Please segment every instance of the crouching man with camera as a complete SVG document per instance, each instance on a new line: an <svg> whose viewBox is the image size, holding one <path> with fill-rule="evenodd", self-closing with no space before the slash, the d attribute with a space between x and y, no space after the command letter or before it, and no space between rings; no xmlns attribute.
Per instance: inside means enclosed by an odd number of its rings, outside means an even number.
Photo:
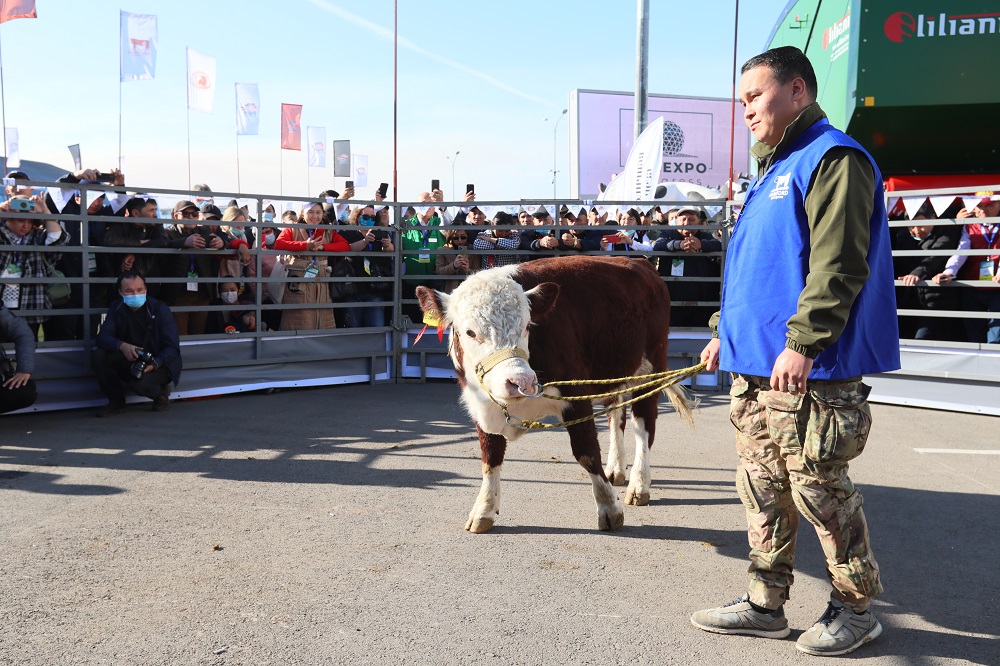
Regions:
<svg viewBox="0 0 1000 666"><path fill-rule="evenodd" d="M0 414L32 406L37 398L35 383L31 378L35 362L35 336L27 324L8 309L0 302L0 342L15 342L16 364L9 359L5 351L0 346Z"/></svg>
<svg viewBox="0 0 1000 666"><path fill-rule="evenodd" d="M147 298L145 279L139 274L128 271L118 277L117 285L122 300L113 302L98 332L94 366L102 392L109 398L109 404L97 412L97 417L107 417L122 411L125 406L124 382L132 392L153 399L152 411L163 411L169 407L170 383L178 384L181 372L181 360L178 335L174 316L165 304L153 298Z"/></svg>

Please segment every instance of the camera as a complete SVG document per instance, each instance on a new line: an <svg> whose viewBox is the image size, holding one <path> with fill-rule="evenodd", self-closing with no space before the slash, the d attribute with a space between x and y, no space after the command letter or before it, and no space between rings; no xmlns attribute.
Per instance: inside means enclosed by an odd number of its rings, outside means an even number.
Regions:
<svg viewBox="0 0 1000 666"><path fill-rule="evenodd" d="M0 359L0 383L5 383L13 377L16 373L16 367L12 361L4 355Z"/></svg>
<svg viewBox="0 0 1000 666"><path fill-rule="evenodd" d="M154 364L154 356L151 352L138 348L135 350L138 357L136 361L135 360L130 368L130 375L136 379L141 379L144 374L147 367Z"/></svg>
<svg viewBox="0 0 1000 666"><path fill-rule="evenodd" d="M36 209L35 201L28 199L11 199L9 202L9 210L11 211L33 213Z"/></svg>

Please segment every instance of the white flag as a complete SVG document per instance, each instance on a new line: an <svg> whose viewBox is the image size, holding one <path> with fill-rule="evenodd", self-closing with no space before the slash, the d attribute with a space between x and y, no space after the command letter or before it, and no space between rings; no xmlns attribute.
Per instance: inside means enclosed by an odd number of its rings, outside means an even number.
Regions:
<svg viewBox="0 0 1000 666"><path fill-rule="evenodd" d="M902 197L903 205L909 219L913 220L917 212L927 199L927 196L917 196L913 197Z"/></svg>
<svg viewBox="0 0 1000 666"><path fill-rule="evenodd" d="M73 159L74 166L77 171L82 170L82 162L80 150L80 144L74 144L67 147Z"/></svg>
<svg viewBox="0 0 1000 666"><path fill-rule="evenodd" d="M19 167L21 163L20 159L19 150L18 130L15 128L8 127L5 129L6 149L6 165L7 169L15 168Z"/></svg>
<svg viewBox="0 0 1000 666"><path fill-rule="evenodd" d="M188 109L211 113L213 108L216 79L216 61L214 57L208 56L192 49L187 47Z"/></svg>
<svg viewBox="0 0 1000 666"><path fill-rule="evenodd" d="M155 63L158 46L157 25L157 15L137 14L121 11L120 81L150 80L155 78Z"/></svg>
<svg viewBox="0 0 1000 666"><path fill-rule="evenodd" d="M326 168L326 147L325 128L309 126L307 130L308 156L308 166Z"/></svg>
<svg viewBox="0 0 1000 666"><path fill-rule="evenodd" d="M259 128L259 93L257 84L236 83L237 129L237 135L257 135Z"/></svg>
<svg viewBox="0 0 1000 666"><path fill-rule="evenodd" d="M353 168L355 184L355 188L368 187L368 155L353 155Z"/></svg>
<svg viewBox="0 0 1000 666"><path fill-rule="evenodd" d="M661 177L663 166L663 133L664 121L662 116L647 126L635 142L628 156L624 170L616 180L621 181L622 195L613 197L607 195L604 200L613 200L617 198L627 201L648 201L654 198L655 189Z"/></svg>
<svg viewBox="0 0 1000 666"><path fill-rule="evenodd" d="M940 217L953 203L956 197L952 194L947 196L934 196L930 197L931 204L935 212L936 216Z"/></svg>

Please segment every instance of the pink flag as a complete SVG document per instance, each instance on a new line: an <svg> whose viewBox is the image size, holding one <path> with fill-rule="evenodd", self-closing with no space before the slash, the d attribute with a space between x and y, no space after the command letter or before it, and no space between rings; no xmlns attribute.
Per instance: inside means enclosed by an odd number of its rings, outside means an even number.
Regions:
<svg viewBox="0 0 1000 666"><path fill-rule="evenodd" d="M0 23L10 20L22 18L37 18L35 0L0 0Z"/></svg>
<svg viewBox="0 0 1000 666"><path fill-rule="evenodd" d="M301 117L302 105L288 104L281 104L281 149L301 151Z"/></svg>

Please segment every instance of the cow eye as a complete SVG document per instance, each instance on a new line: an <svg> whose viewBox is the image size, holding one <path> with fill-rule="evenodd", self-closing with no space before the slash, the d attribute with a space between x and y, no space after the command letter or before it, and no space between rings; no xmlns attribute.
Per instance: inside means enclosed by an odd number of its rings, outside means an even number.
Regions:
<svg viewBox="0 0 1000 666"><path fill-rule="evenodd" d="M474 339L476 338L476 334L473 330L469 329L466 331L466 335L471 338Z"/></svg>

